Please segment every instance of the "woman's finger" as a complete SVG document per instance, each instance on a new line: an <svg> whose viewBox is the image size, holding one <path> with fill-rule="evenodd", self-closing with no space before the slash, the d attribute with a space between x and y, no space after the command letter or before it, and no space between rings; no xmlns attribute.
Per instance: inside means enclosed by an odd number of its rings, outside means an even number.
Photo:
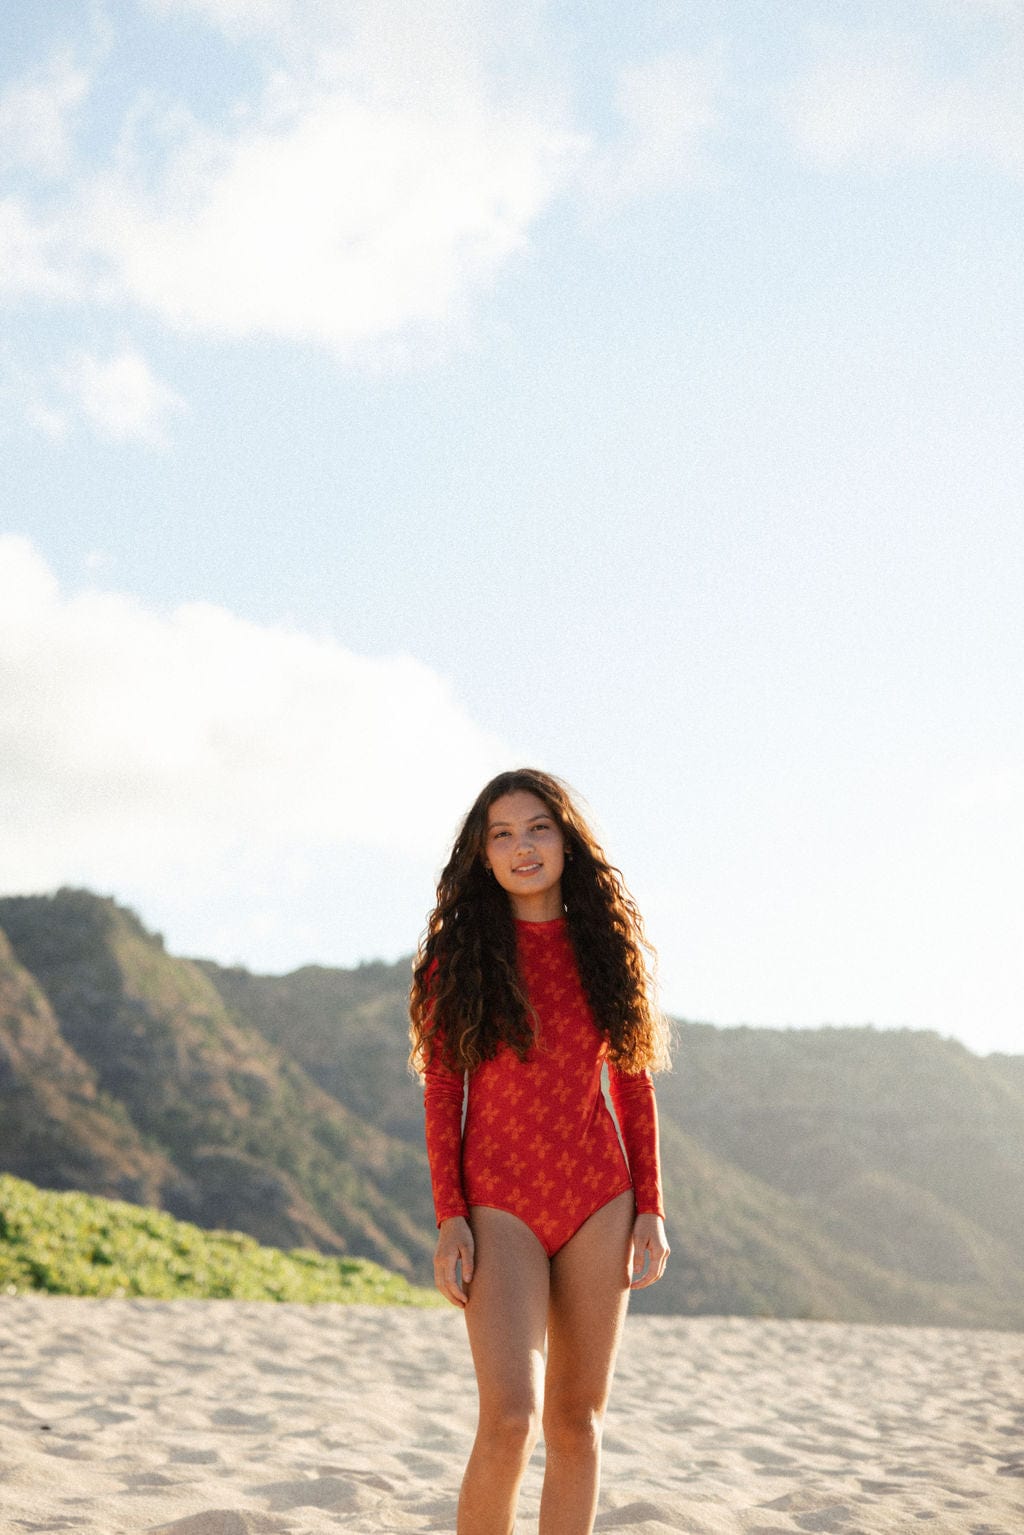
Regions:
<svg viewBox="0 0 1024 1535"><path fill-rule="evenodd" d="M460 1244L459 1253L462 1265L462 1278L464 1283L471 1282L473 1275L475 1250L473 1238L471 1234L464 1242Z"/></svg>
<svg viewBox="0 0 1024 1535"><path fill-rule="evenodd" d="M641 1243L634 1242L633 1277L630 1288L636 1290L645 1288L659 1281L664 1274L670 1251L669 1247L655 1237L646 1237ZM646 1270L644 1266L646 1259Z"/></svg>
<svg viewBox="0 0 1024 1535"><path fill-rule="evenodd" d="M474 1262L474 1243L472 1234L467 1228L458 1236L443 1234L435 1254L434 1265L435 1286L453 1304L463 1307L467 1304L468 1296L459 1281L458 1266L461 1262L463 1283L468 1283L472 1277Z"/></svg>
<svg viewBox="0 0 1024 1535"><path fill-rule="evenodd" d="M458 1284L454 1268L436 1274L435 1279L436 1286L439 1290L451 1303L461 1307L466 1304L467 1298Z"/></svg>
<svg viewBox="0 0 1024 1535"><path fill-rule="evenodd" d="M644 1271L647 1258L647 1244L637 1240L635 1235L631 1242L630 1269L631 1287L635 1287Z"/></svg>
<svg viewBox="0 0 1024 1535"><path fill-rule="evenodd" d="M458 1285L455 1259L446 1255L435 1263L435 1285L439 1290L451 1303L461 1306L465 1306L467 1298Z"/></svg>

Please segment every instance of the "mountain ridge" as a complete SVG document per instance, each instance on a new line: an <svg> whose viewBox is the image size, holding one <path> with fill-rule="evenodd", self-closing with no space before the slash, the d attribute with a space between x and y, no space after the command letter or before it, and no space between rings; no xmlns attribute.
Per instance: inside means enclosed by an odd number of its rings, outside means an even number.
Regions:
<svg viewBox="0 0 1024 1535"><path fill-rule="evenodd" d="M272 1245L367 1257L420 1282L429 1281L434 1233L423 1139L421 1094L407 1067L408 960L344 970L312 965L279 977L172 956L131 911L87 891L60 891L54 896L0 898L0 1169L41 1184L152 1204L200 1225L234 1227ZM709 1312L1024 1328L1024 1057L974 1057L965 1047L926 1031L725 1029L679 1021L675 1070L658 1079L672 1261L662 1284L634 1297L637 1311Z"/></svg>

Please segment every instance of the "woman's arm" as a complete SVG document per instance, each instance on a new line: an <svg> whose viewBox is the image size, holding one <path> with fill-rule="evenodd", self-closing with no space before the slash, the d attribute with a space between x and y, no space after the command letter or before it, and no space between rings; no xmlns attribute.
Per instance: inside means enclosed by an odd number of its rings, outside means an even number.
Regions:
<svg viewBox="0 0 1024 1535"><path fill-rule="evenodd" d="M468 1217L468 1208L463 1190L461 1170L462 1117L465 1091L465 1073L451 1070L435 1059L424 1071L425 1138L437 1225L454 1216Z"/></svg>
<svg viewBox="0 0 1024 1535"><path fill-rule="evenodd" d="M664 1217L661 1177L657 1111L651 1074L646 1071L627 1075L612 1064L609 1069L609 1086L634 1187L637 1212Z"/></svg>
<svg viewBox="0 0 1024 1535"><path fill-rule="evenodd" d="M463 1286L472 1279L474 1244L461 1177L461 1145L465 1076L435 1062L425 1071L425 1133L435 1211L439 1232L434 1261L435 1286L454 1304L464 1306L468 1298ZM460 1263L463 1284L459 1284L458 1267Z"/></svg>
<svg viewBox="0 0 1024 1535"><path fill-rule="evenodd" d="M612 1064L609 1069L609 1086L633 1182L636 1207L630 1266L633 1277L631 1288L640 1289L657 1282L663 1275L670 1251L665 1230L657 1114L653 1080L650 1073L625 1074Z"/></svg>

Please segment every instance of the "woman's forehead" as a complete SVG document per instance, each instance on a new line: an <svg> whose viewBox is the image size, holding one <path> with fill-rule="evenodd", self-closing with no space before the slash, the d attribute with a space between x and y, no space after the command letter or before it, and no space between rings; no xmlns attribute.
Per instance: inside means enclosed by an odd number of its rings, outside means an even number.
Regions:
<svg viewBox="0 0 1024 1535"><path fill-rule="evenodd" d="M551 811L547 803L532 791L524 790L517 790L501 796L492 803L488 810L487 825L492 826L502 822L514 822L533 819L539 816L551 817Z"/></svg>

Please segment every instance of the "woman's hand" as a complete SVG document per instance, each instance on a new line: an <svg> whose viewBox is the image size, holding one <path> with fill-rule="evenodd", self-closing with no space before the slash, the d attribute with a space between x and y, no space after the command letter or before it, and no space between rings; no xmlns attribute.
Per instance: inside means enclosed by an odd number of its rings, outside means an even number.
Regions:
<svg viewBox="0 0 1024 1535"><path fill-rule="evenodd" d="M630 1269L632 1274L631 1289L639 1290L657 1282L663 1275L670 1252L663 1219L655 1214L640 1214L635 1217L631 1241Z"/></svg>
<svg viewBox="0 0 1024 1535"><path fill-rule="evenodd" d="M434 1258L434 1271L435 1285L444 1296L455 1305L463 1307L467 1304L468 1297L458 1279L457 1264L461 1261L463 1286L472 1280L474 1257L474 1238L468 1222L462 1217L450 1217L441 1222Z"/></svg>

